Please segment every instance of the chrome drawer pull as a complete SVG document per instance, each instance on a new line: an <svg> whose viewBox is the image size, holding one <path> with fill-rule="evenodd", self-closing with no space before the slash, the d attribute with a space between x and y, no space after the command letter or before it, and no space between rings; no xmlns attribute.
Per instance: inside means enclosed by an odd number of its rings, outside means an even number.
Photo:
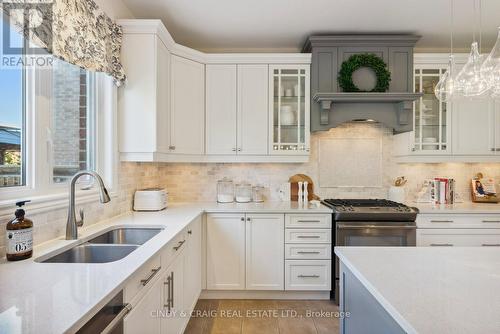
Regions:
<svg viewBox="0 0 500 334"><path fill-rule="evenodd" d="M318 278L321 276L317 275L299 275L296 277L301 278Z"/></svg>
<svg viewBox="0 0 500 334"><path fill-rule="evenodd" d="M432 220L429 222L434 223L452 223L455 221L451 220Z"/></svg>
<svg viewBox="0 0 500 334"><path fill-rule="evenodd" d="M299 238L320 238L320 236L316 235L312 236L300 235L296 237Z"/></svg>
<svg viewBox="0 0 500 334"><path fill-rule="evenodd" d="M124 305L122 309L116 316L101 332L101 334L108 334L114 332L114 330L123 319L132 309L132 305L128 303Z"/></svg>
<svg viewBox="0 0 500 334"><path fill-rule="evenodd" d="M180 241L177 246L175 246L172 248L176 251L178 251L185 242L185 240L181 241Z"/></svg>
<svg viewBox="0 0 500 334"><path fill-rule="evenodd" d="M298 220L299 223L319 223L322 221L316 220Z"/></svg>
<svg viewBox="0 0 500 334"><path fill-rule="evenodd" d="M154 269L151 270L152 273L151 274L148 278L140 280L142 281L140 281L144 287L145 286L146 286L159 271L160 271L161 267L160 265L158 268Z"/></svg>
<svg viewBox="0 0 500 334"><path fill-rule="evenodd" d="M441 243L433 243L429 245L432 246L445 247L449 247L454 245L453 244L445 243L439 244Z"/></svg>
<svg viewBox="0 0 500 334"><path fill-rule="evenodd" d="M500 223L500 220L482 220L483 223Z"/></svg>
<svg viewBox="0 0 500 334"><path fill-rule="evenodd" d="M299 251L296 253L301 254L320 254L320 252L318 251Z"/></svg>
<svg viewBox="0 0 500 334"><path fill-rule="evenodd" d="M500 244L482 244L483 247L500 247Z"/></svg>

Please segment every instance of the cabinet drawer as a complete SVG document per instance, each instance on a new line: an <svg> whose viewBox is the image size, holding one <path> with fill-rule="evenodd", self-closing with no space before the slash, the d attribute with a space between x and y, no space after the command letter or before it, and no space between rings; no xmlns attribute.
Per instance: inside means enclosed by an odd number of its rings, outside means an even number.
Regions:
<svg viewBox="0 0 500 334"><path fill-rule="evenodd" d="M285 244L285 259L289 260L312 259L331 259L331 244Z"/></svg>
<svg viewBox="0 0 500 334"><path fill-rule="evenodd" d="M159 276L162 268L160 256L155 256L147 262L132 275L128 280L126 285L124 289L124 301L129 302L144 288L150 285L155 278Z"/></svg>
<svg viewBox="0 0 500 334"><path fill-rule="evenodd" d="M183 230L173 239L165 246L162 252L162 267L166 268L172 263L175 258L181 251L181 250L185 248L187 239L186 234L186 230Z"/></svg>
<svg viewBox="0 0 500 334"><path fill-rule="evenodd" d="M287 228L285 231L285 242L288 243L331 243L331 229L291 229Z"/></svg>
<svg viewBox="0 0 500 334"><path fill-rule="evenodd" d="M453 246L458 247L500 247L500 229L417 229L417 246L451 247Z"/></svg>
<svg viewBox="0 0 500 334"><path fill-rule="evenodd" d="M331 290L331 260L287 260L285 263L285 290L314 290L318 291L325 290Z"/></svg>
<svg viewBox="0 0 500 334"><path fill-rule="evenodd" d="M331 220L332 214L323 214L319 215L315 214L286 214L285 217L285 226L292 228L331 228Z"/></svg>
<svg viewBox="0 0 500 334"><path fill-rule="evenodd" d="M500 228L500 214L448 214L429 214L431 215L423 214L419 214L416 219L418 228L480 228L491 229Z"/></svg>

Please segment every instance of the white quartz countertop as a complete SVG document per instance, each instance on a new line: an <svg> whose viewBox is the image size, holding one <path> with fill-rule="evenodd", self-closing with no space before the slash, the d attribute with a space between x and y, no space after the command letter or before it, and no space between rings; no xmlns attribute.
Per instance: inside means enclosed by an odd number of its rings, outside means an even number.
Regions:
<svg viewBox="0 0 500 334"><path fill-rule="evenodd" d="M336 247L335 252L346 266L362 283L407 333L500 333L500 251L496 248L469 248L399 247Z"/></svg>
<svg viewBox="0 0 500 334"><path fill-rule="evenodd" d="M34 248L34 256L30 259L18 262L7 262L4 257L0 262L0 333L24 333L51 334L75 331L87 321L125 285L127 279L149 259L156 254L186 226L196 218L205 212L225 212L330 213L331 210L323 206L318 207L300 206L296 203L284 202L274 202L238 204L221 204L205 202L197 203L171 204L166 210L158 212L136 212L123 215L79 229L79 240L64 240L64 238L49 241ZM54 263L39 263L34 260L40 257L46 258L48 254L82 243L104 230L121 226L148 227L161 227L165 229L133 252L119 261L99 264L76 263L72 264Z"/></svg>
<svg viewBox="0 0 500 334"><path fill-rule="evenodd" d="M457 203L450 205L439 205L423 203L407 203L407 205L413 207L417 207L421 214L500 214L500 203L481 203L465 202L463 203Z"/></svg>

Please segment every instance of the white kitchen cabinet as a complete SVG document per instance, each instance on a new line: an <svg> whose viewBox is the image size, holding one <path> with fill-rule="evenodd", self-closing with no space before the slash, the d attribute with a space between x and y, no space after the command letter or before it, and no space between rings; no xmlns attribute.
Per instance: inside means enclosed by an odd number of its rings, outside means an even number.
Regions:
<svg viewBox="0 0 500 334"><path fill-rule="evenodd" d="M451 247L453 246L458 247L500 247L500 229L417 229L417 246Z"/></svg>
<svg viewBox="0 0 500 334"><path fill-rule="evenodd" d="M237 90L238 94L237 121L237 147L238 155L267 155L269 142L268 135L268 65L250 65L238 65L238 79Z"/></svg>
<svg viewBox="0 0 500 334"><path fill-rule="evenodd" d="M245 218L244 214L208 214L206 225L206 251L207 257L206 261L207 271L207 289L236 290L241 290L245 289Z"/></svg>
<svg viewBox="0 0 500 334"><path fill-rule="evenodd" d="M310 65L269 65L269 96L270 142L270 155L308 155L310 150Z"/></svg>
<svg viewBox="0 0 500 334"><path fill-rule="evenodd" d="M235 65L209 64L206 68L206 89L207 133L206 140L207 154L218 155L267 155L268 143L268 112L267 108L268 102L268 65Z"/></svg>
<svg viewBox="0 0 500 334"><path fill-rule="evenodd" d="M246 214L246 290L284 290L284 214Z"/></svg>
<svg viewBox="0 0 500 334"><path fill-rule="evenodd" d="M184 273L185 250L184 248L166 271L166 275L164 279L164 283L167 290L166 293L167 298L164 301L163 310L167 309L168 314L164 317L161 318L161 329L162 333L171 334L178 334L182 333L189 319L184 313L190 311L184 303L184 282L185 278Z"/></svg>
<svg viewBox="0 0 500 334"><path fill-rule="evenodd" d="M125 26L122 43L121 59L127 75L127 82L118 89L119 123L119 149L122 154L150 154L165 153L169 151L170 141L170 103L169 99L170 89L170 62L171 56L159 34L154 31L142 34L128 33Z"/></svg>
<svg viewBox="0 0 500 334"><path fill-rule="evenodd" d="M452 140L453 150L453 154L462 155L488 155L495 152L495 115L492 100L472 100L462 99L457 101L453 102L453 135ZM500 126L496 130L500 132Z"/></svg>
<svg viewBox="0 0 500 334"><path fill-rule="evenodd" d="M201 218L198 218L189 225L187 229L187 245L184 258L184 295L185 307L189 310L193 309L197 301L201 291L201 257L202 253L201 244L202 241Z"/></svg>
<svg viewBox="0 0 500 334"><path fill-rule="evenodd" d="M222 64L209 64L206 68L206 150L207 154L235 155L237 150L236 126L237 122L237 66L232 64L228 65Z"/></svg>
<svg viewBox="0 0 500 334"><path fill-rule="evenodd" d="M171 73L170 80L171 92L170 96L171 102L170 107L171 111L170 128L171 137L169 151L176 154L181 154L200 155L204 153L205 127L205 72L203 64L178 56L172 54L171 61Z"/></svg>
<svg viewBox="0 0 500 334"><path fill-rule="evenodd" d="M152 316L153 313L163 309L164 283L163 279L158 279L145 294L142 299L138 302L126 316L123 323L125 334L131 334L142 333L157 334L161 333L161 318Z"/></svg>
<svg viewBox="0 0 500 334"><path fill-rule="evenodd" d="M331 290L331 260L287 260L285 263L285 274L286 276L285 281L286 283L285 290L297 290L306 291L310 290L319 291L326 291Z"/></svg>

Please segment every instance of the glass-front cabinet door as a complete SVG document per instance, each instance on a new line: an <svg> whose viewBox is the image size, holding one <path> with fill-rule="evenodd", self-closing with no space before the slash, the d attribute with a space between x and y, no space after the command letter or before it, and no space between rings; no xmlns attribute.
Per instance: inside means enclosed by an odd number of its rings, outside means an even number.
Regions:
<svg viewBox="0 0 500 334"><path fill-rule="evenodd" d="M310 69L310 65L270 65L269 71L270 75L270 137L271 141L270 154L299 155L308 155L310 148L309 144L310 128L310 79L309 75Z"/></svg>
<svg viewBox="0 0 500 334"><path fill-rule="evenodd" d="M434 94L434 89L440 78L446 71L445 66L440 66L422 65L420 66L415 66L414 83L415 92L419 92L424 93L422 97L414 103L414 134L412 148L413 153L420 154L441 154L450 150L449 140L450 136L450 114L448 111L449 107L447 103L439 101Z"/></svg>

